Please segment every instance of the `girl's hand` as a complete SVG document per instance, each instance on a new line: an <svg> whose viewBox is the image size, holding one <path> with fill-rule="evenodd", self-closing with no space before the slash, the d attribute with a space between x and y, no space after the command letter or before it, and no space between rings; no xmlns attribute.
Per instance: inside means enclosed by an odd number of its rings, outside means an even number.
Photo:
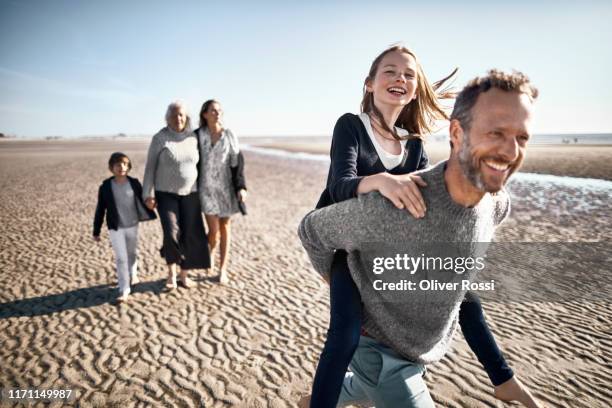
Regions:
<svg viewBox="0 0 612 408"><path fill-rule="evenodd" d="M382 195L390 200L398 209L407 209L414 218L421 218L425 216L426 206L419 188L428 186L421 177L409 174L403 175L392 175L388 173L381 173L375 176L378 177L376 184L377 189Z"/></svg>
<svg viewBox="0 0 612 408"><path fill-rule="evenodd" d="M100 236L96 236L94 234L93 238L95 240L93 241L100 242L101 238L100 240Z"/></svg>
<svg viewBox="0 0 612 408"><path fill-rule="evenodd" d="M244 202L246 199L247 195L247 191L245 189L241 189L240 191L239 189L237 196L239 201Z"/></svg>
<svg viewBox="0 0 612 408"><path fill-rule="evenodd" d="M156 199L152 197L148 197L145 201L145 206L150 210L152 210L156 208Z"/></svg>
<svg viewBox="0 0 612 408"><path fill-rule="evenodd" d="M544 408L545 406L533 397L528 388L524 385L515 376L494 388L494 396L498 399L509 402L512 401L517 401L521 403L526 407L531 408Z"/></svg>

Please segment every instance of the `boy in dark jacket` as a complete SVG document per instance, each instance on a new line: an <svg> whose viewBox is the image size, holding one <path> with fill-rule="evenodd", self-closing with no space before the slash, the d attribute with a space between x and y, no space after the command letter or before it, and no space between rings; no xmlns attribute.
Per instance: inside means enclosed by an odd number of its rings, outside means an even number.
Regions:
<svg viewBox="0 0 612 408"><path fill-rule="evenodd" d="M105 215L111 243L115 256L119 290L118 302L125 302L130 292L130 279L132 284L138 283L137 264L138 222L157 218L155 213L147 209L142 200L142 186L138 180L127 175L131 168L131 161L125 153L116 152L110 156L108 164L113 176L103 181L98 193L98 200L94 220L93 239L100 242L100 232Z"/></svg>

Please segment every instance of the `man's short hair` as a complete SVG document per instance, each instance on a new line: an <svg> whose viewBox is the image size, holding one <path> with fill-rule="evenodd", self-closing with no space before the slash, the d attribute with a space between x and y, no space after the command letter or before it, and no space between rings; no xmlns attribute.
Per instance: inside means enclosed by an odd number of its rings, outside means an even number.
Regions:
<svg viewBox="0 0 612 408"><path fill-rule="evenodd" d="M531 84L529 78L524 74L518 71L508 73L495 69L491 69L486 76L475 78L469 82L457 96L450 119L457 119L465 132L470 130L472 118L471 110L476 103L480 94L486 92L492 88L496 88L504 91L524 93L533 101L538 97L538 90Z"/></svg>

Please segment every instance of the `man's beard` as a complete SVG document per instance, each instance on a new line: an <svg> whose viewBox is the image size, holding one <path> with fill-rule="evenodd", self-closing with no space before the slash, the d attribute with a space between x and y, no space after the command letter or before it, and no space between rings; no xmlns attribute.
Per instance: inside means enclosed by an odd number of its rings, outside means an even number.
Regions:
<svg viewBox="0 0 612 408"><path fill-rule="evenodd" d="M470 149L471 147L469 133L464 131L464 137L461 149L458 155L459 163L465 177L479 190L486 191L486 187L484 182L482 178L482 174L478 167L474 164Z"/></svg>
<svg viewBox="0 0 612 408"><path fill-rule="evenodd" d="M461 168L464 175L472 185L481 191L492 193L497 193L504 187L509 178L519 167L516 162L512 163L500 185L487 183L483 175L483 168L486 164L483 163L485 156L479 158L475 160L472 153L470 136L468 132L464 132L464 138L461 149L458 155L458 160Z"/></svg>

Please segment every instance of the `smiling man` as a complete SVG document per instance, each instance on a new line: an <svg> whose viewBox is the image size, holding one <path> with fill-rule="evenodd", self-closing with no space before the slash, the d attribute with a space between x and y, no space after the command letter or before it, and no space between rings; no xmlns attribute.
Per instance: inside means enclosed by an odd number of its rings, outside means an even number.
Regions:
<svg viewBox="0 0 612 408"><path fill-rule="evenodd" d="M521 165L530 133L533 103L538 93L525 75L517 72L510 74L491 69L488 75L472 80L457 97L450 123L451 154L449 159L417 173L428 185L421 190L428 209L425 217L419 219L408 216L377 192L371 193L309 213L301 222L298 233L315 269L324 276L329 275L335 249L347 250L350 273L360 292L363 303L363 326L368 335L362 337L351 363L351 373L347 373L340 398L340 405L367 401L379 407L434 407L423 377L424 365L440 360L446 353L457 325L459 307L466 291L461 289L452 291L414 291L403 293L374 290L372 282L379 278L372 270L375 258L385 251L400 249L404 253L419 256L430 247L441 247L440 243L471 243L488 242L492 239L495 229L509 214L510 202L504 187L508 179ZM461 256L476 256L483 246L467 245ZM473 269L450 279L473 280L477 270ZM538 405L524 388L524 395L520 400L528 406ZM416 279L427 279L425 273L414 275Z"/></svg>

